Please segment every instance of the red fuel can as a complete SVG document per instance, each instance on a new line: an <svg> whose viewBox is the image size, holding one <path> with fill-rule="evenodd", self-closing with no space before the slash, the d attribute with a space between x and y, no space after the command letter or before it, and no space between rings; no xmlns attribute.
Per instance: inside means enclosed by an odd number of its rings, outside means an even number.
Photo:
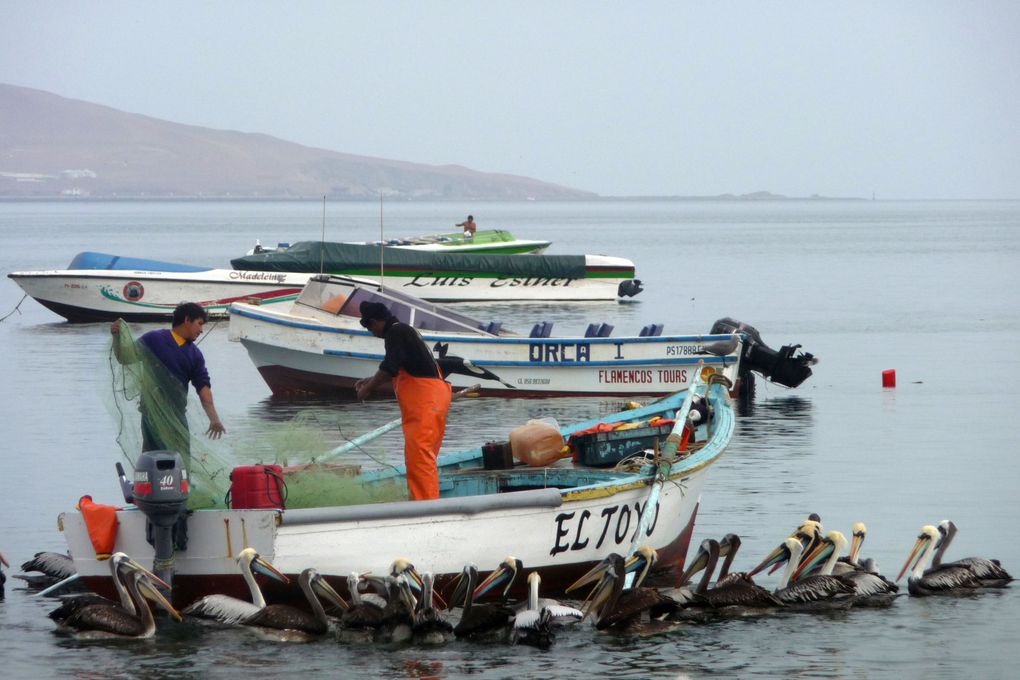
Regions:
<svg viewBox="0 0 1020 680"><path fill-rule="evenodd" d="M241 466L233 469L230 475L231 485L228 497L228 505L234 509L284 509L287 493L281 465L265 465Z"/></svg>

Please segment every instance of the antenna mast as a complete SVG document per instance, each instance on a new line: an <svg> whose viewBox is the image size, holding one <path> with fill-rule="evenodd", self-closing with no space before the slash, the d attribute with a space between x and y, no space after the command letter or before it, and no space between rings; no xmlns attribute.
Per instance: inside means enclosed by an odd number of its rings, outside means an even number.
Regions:
<svg viewBox="0 0 1020 680"><path fill-rule="evenodd" d="M326 201L326 195L323 195L323 202L322 225L322 233L320 241L320 277L324 272L324 254L325 232Z"/></svg>

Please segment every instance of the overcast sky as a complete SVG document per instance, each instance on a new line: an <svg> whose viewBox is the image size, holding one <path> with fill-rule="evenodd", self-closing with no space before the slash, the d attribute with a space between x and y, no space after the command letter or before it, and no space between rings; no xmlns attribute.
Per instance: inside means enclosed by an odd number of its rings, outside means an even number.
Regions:
<svg viewBox="0 0 1020 680"><path fill-rule="evenodd" d="M891 198L1020 198L1020 1L747 2L446 1L374 2L55 2L48 0L0 0L0 80L176 122L267 134L307 145L362 155L522 175L608 195L710 195L765 190L792 196L822 195Z"/></svg>

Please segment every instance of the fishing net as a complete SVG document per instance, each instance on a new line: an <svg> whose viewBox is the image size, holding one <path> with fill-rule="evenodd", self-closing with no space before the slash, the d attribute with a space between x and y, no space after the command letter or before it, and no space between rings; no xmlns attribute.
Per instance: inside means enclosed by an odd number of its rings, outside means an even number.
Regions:
<svg viewBox="0 0 1020 680"><path fill-rule="evenodd" d="M342 432L335 414L309 409L283 422L246 423L247 427L232 427L230 436L215 440L206 437L207 417L193 388L183 385L143 343L137 342L128 325L120 320L118 333L112 336L109 354L109 388L102 390L107 396L107 406L115 421L118 446L133 469L142 448L170 450L181 453L190 480L189 509L225 508L231 484L231 472L235 467L259 464L276 464L284 467L286 508L317 507L403 500L408 497L404 476L366 482L360 477L361 465L351 463L339 455L350 447L375 460L363 447L332 446L325 434L330 431Z"/></svg>

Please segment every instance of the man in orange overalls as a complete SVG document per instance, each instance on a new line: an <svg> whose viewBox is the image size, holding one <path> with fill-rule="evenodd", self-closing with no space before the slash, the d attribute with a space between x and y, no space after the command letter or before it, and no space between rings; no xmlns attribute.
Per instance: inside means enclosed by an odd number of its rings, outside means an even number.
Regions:
<svg viewBox="0 0 1020 680"><path fill-rule="evenodd" d="M444 435L447 416L451 401L451 386L444 379L433 355L416 329L397 320L383 304L365 301L360 304L361 325L377 337L385 339L385 356L377 371L372 377L360 380L356 384L358 399L365 400L377 389L391 380L400 406L405 443L404 451L409 493L412 500L426 500L439 498L439 480L437 459Z"/></svg>

